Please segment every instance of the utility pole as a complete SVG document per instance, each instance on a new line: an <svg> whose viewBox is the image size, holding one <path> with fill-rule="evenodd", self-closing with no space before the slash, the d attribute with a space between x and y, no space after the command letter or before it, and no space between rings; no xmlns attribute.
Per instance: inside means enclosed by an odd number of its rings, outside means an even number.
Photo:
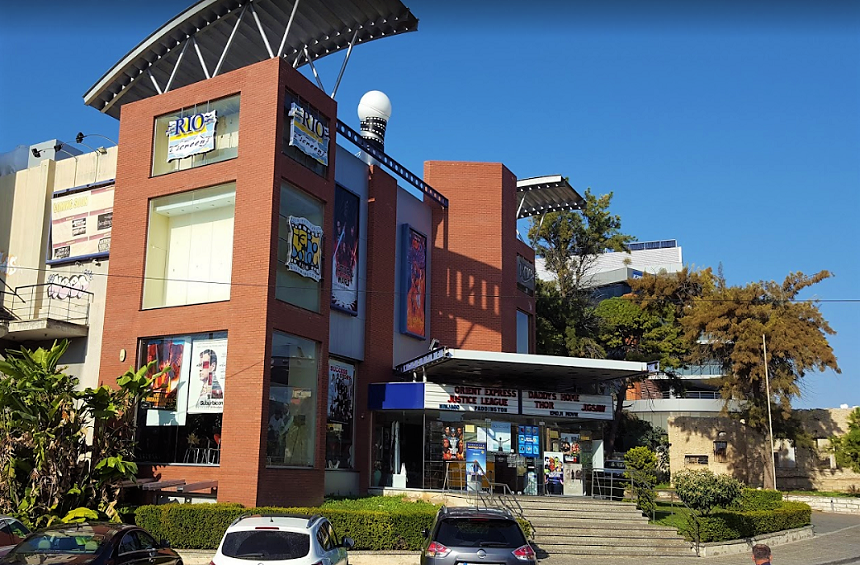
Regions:
<svg viewBox="0 0 860 565"><path fill-rule="evenodd" d="M777 490L777 481L775 463L774 445L772 424L771 405L771 396L769 384L769 376L767 358L766 341L764 333L762 336L763 342L763 351L765 375L766 384L767 402L769 426L770 450L770 455L772 467L773 479L773 486L774 490Z"/></svg>

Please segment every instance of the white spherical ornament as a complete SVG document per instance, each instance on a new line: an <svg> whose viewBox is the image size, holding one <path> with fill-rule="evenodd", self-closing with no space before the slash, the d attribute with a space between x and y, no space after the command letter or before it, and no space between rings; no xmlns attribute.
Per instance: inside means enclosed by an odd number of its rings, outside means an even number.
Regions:
<svg viewBox="0 0 860 565"><path fill-rule="evenodd" d="M392 109L390 100L387 95L380 91L375 90L368 92L362 96L358 105L358 118L363 121L369 118L381 118L387 121L390 118Z"/></svg>

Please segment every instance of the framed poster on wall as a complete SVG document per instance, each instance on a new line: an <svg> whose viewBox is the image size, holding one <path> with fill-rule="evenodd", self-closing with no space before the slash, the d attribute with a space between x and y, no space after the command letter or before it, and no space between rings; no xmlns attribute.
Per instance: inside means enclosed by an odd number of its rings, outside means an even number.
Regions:
<svg viewBox="0 0 860 565"><path fill-rule="evenodd" d="M335 190L335 222L334 229L335 247L332 260L332 286L331 307L354 316L358 314L358 302L359 228L359 197L338 185Z"/></svg>
<svg viewBox="0 0 860 565"><path fill-rule="evenodd" d="M427 237L407 224L402 225L402 250L401 333L421 339L426 339L426 290L427 268Z"/></svg>

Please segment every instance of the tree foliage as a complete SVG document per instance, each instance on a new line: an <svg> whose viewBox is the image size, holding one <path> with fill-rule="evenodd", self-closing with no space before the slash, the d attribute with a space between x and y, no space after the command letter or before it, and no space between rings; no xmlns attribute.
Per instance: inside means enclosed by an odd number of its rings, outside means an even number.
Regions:
<svg viewBox="0 0 860 565"><path fill-rule="evenodd" d="M37 526L65 516L78 507L98 509L113 519L121 482L135 477L138 468L132 461L134 442L133 421L136 403L148 392L152 380L145 375L150 368L146 366L136 372L130 370L117 379L117 390L103 385L95 389L78 390L78 378L64 373L58 363L68 347L68 341L64 340L50 348L7 350L5 360L0 361L0 512L14 513ZM90 427L93 431L91 444L86 443Z"/></svg>
<svg viewBox="0 0 860 565"><path fill-rule="evenodd" d="M640 446L629 449L625 455L626 470L624 476L632 480L632 488L637 500L637 507L645 513L651 513L655 508L655 488L657 477L657 456L650 448Z"/></svg>
<svg viewBox="0 0 860 565"><path fill-rule="evenodd" d="M702 515L707 515L715 508L726 508L737 502L743 492L743 484L729 475L725 474L716 475L707 469L699 470L683 470L674 474L673 481L678 496L688 507Z"/></svg>
<svg viewBox="0 0 860 565"><path fill-rule="evenodd" d="M831 445L835 453L837 465L843 468L849 468L856 473L860 473L860 408L855 408L853 412L849 414L848 421L848 432L841 436L835 436L830 438Z"/></svg>

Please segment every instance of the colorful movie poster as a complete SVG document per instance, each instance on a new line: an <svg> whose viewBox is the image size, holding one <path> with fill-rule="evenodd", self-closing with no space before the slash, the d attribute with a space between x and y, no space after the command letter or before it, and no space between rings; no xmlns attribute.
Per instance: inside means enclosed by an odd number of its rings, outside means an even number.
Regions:
<svg viewBox="0 0 860 565"><path fill-rule="evenodd" d="M403 285L404 289L402 293L404 302L402 306L402 333L423 339L426 338L426 315L427 237L404 224L403 229L403 244L404 248L403 263Z"/></svg>
<svg viewBox="0 0 860 565"><path fill-rule="evenodd" d="M164 369L164 373L153 380L151 394L144 399L148 406L146 426L174 426L185 425L187 409L187 401L189 361L186 352L188 345L184 339L159 338L144 341L142 345L141 363L156 361L146 376L153 377Z"/></svg>
<svg viewBox="0 0 860 565"><path fill-rule="evenodd" d="M442 450L442 459L446 461L454 461L459 460L461 461L465 459L465 444L463 438L463 426L457 427L445 426L441 440Z"/></svg>
<svg viewBox="0 0 860 565"><path fill-rule="evenodd" d="M332 272L332 291L331 306L353 315L358 315L358 277L359 245L359 197L337 185L335 192L335 214L334 237L335 237Z"/></svg>
<svg viewBox="0 0 860 565"><path fill-rule="evenodd" d="M322 120L298 104L293 101L289 113L291 120L289 145L298 147L303 152L325 166L328 165L329 128Z"/></svg>
<svg viewBox="0 0 860 565"><path fill-rule="evenodd" d="M111 185L53 198L51 204L51 244L49 262L71 261L77 258L98 255L107 255L110 251L114 189Z"/></svg>
<svg viewBox="0 0 860 565"><path fill-rule="evenodd" d="M313 279L318 282L321 278L322 256L322 244L323 232L322 228L313 224L303 217L289 216L290 232L290 252L286 264L288 270L295 272L302 276Z"/></svg>
<svg viewBox="0 0 860 565"><path fill-rule="evenodd" d="M353 365L335 360L329 360L329 382L328 405L328 422L345 424L351 422L353 417L353 394L355 379L355 369Z"/></svg>
<svg viewBox="0 0 860 565"><path fill-rule="evenodd" d="M561 449L563 456L564 463L581 463L580 458L581 453L580 438L580 434L566 434L562 433L560 436L561 442Z"/></svg>
<svg viewBox="0 0 860 565"><path fill-rule="evenodd" d="M168 137L168 150L167 161L185 158L197 154L205 153L215 149L215 132L217 120L216 111L211 111L178 118L170 121L166 133Z"/></svg>
<svg viewBox="0 0 860 565"><path fill-rule="evenodd" d="M560 452L544 452L544 481L547 494L563 494L564 473L563 462L563 454Z"/></svg>
<svg viewBox="0 0 860 565"><path fill-rule="evenodd" d="M193 340L191 348L191 375L189 381L188 404L188 413L223 413L225 380L227 357L227 339L208 339L206 340Z"/></svg>
<svg viewBox="0 0 860 565"><path fill-rule="evenodd" d="M484 476L487 467L486 456L487 448L486 443L478 442L466 442L465 453L467 476Z"/></svg>

